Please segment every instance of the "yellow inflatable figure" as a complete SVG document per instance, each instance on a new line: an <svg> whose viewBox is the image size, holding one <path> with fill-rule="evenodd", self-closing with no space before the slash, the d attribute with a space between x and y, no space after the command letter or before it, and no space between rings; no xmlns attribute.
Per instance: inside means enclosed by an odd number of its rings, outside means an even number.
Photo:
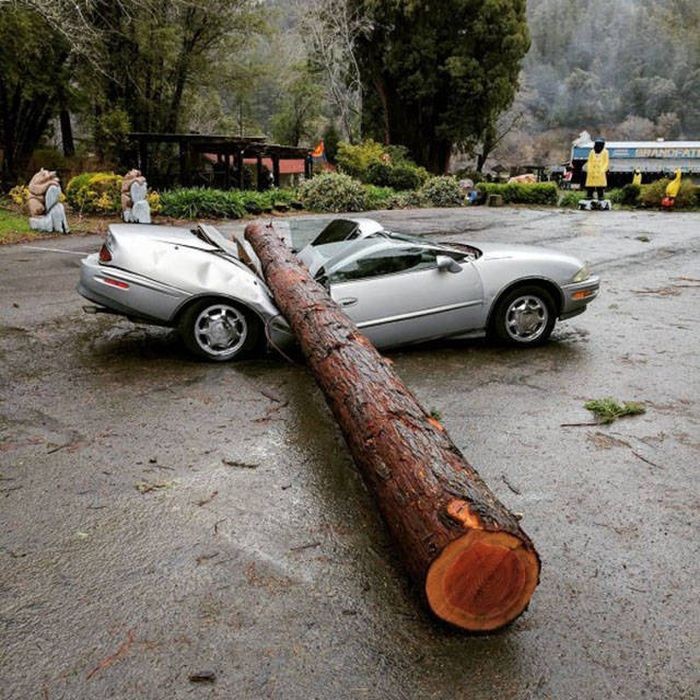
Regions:
<svg viewBox="0 0 700 700"><path fill-rule="evenodd" d="M669 182L666 188L666 195L667 197L675 199L679 192L681 185L681 170L677 169L675 172L675 176L673 180Z"/></svg>
<svg viewBox="0 0 700 700"><path fill-rule="evenodd" d="M637 169L635 169L633 177L632 184L639 186L641 186L642 182L642 176L641 172Z"/></svg>
<svg viewBox="0 0 700 700"><path fill-rule="evenodd" d="M588 199L592 199L595 190L598 195L598 202L604 199L604 191L607 186L607 172L609 168L609 157L608 152L605 148L605 141L601 138L597 138L594 143L594 148L590 151L587 162L587 175L585 185L587 192Z"/></svg>

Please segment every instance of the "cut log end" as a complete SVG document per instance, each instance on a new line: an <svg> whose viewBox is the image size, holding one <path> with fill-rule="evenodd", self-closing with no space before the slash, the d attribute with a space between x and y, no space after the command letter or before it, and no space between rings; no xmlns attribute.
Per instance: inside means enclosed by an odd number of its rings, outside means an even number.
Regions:
<svg viewBox="0 0 700 700"><path fill-rule="evenodd" d="M428 572L425 587L427 597L430 607L438 617L456 626L471 631L492 631L504 626L519 616L527 606L538 582L540 565L537 555L519 539L504 532L492 532L474 529L450 543L432 563Z"/></svg>

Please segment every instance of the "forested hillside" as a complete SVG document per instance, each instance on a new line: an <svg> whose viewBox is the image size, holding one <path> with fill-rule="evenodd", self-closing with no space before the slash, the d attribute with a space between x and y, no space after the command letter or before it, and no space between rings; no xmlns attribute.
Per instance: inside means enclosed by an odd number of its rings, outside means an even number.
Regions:
<svg viewBox="0 0 700 700"><path fill-rule="evenodd" d="M501 119L502 131L513 128L503 139L495 155L507 160L519 151L524 160L543 162L565 157L568 141L583 129L611 138L630 139L700 137L700 1L690 0L528 0L528 17L532 44L523 66L520 90L511 111Z"/></svg>
<svg viewBox="0 0 700 700"><path fill-rule="evenodd" d="M551 163L566 159L571 140L582 130L612 138L700 138L700 0L528 0L527 29L521 0L445 0L439 6L426 0L385 3L379 0L119 0L85 0L84 6L71 0L0 0L0 131L0 179L9 185L34 164L31 155L43 146L61 150L66 157L94 155L107 166L125 159L128 131L188 131L262 136L280 143L312 146L323 136L331 151L339 139L357 141L367 135L408 146L411 157L435 171L442 171L450 152L461 149L460 165ZM61 164L55 153L45 163Z"/></svg>

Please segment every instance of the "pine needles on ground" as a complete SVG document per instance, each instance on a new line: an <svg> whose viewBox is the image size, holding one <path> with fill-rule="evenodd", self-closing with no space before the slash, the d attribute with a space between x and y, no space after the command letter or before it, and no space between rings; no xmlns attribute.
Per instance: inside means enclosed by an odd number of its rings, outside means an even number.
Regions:
<svg viewBox="0 0 700 700"><path fill-rule="evenodd" d="M585 403L584 407L588 410L594 413L600 424L609 424L622 417L643 414L647 411L643 403L632 401L621 403L611 397L606 398L590 400Z"/></svg>

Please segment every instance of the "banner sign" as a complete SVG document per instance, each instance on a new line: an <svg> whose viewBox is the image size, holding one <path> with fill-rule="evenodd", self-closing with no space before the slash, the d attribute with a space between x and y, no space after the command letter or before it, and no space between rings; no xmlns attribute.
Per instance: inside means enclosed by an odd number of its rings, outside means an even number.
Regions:
<svg viewBox="0 0 700 700"><path fill-rule="evenodd" d="M678 159L700 159L700 147L680 148L661 145L657 147L633 148L609 148L608 151L611 159L637 158ZM592 146L577 146L573 148L573 159L578 160L588 159L587 158Z"/></svg>

